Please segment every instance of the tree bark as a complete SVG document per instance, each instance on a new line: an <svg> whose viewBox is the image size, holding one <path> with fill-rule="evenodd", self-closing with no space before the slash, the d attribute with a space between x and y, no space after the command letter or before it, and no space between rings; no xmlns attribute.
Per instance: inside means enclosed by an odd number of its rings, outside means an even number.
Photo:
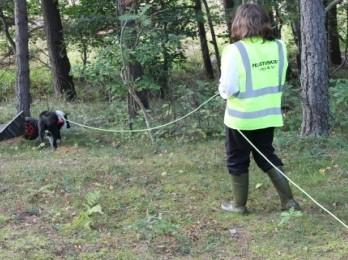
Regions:
<svg viewBox="0 0 348 260"><path fill-rule="evenodd" d="M278 12L277 7L274 7L275 10L273 10L271 9L268 13L272 24L273 30L273 34L275 38L280 39L281 37L281 33L282 27L283 25L279 15L279 10Z"/></svg>
<svg viewBox="0 0 348 260"><path fill-rule="evenodd" d="M231 28L234 17L235 10L239 7L238 6L244 3L244 1L240 0L223 0L224 9L225 13L225 18L227 26L228 32L228 34L230 42L234 41L233 40L231 37Z"/></svg>
<svg viewBox="0 0 348 260"><path fill-rule="evenodd" d="M221 63L220 56L220 55L216 38L216 36L215 32L214 27L211 16L210 11L209 4L208 6L207 0L202 0L206 10L207 17L210 30L212 39L212 41L214 48L216 58L218 70L220 72Z"/></svg>
<svg viewBox="0 0 348 260"><path fill-rule="evenodd" d="M303 116L301 131L302 136L312 135L317 136L325 136L329 134L329 115L328 92L328 66L327 43L327 39L325 27L325 11L324 6L321 0L300 0L301 26L301 44L302 48L301 55L301 80L302 94Z"/></svg>
<svg viewBox="0 0 348 260"><path fill-rule="evenodd" d="M235 5L234 0L223 0L224 9L225 13L225 17L228 33L230 40L231 38L231 28L233 15L233 11L235 7Z"/></svg>
<svg viewBox="0 0 348 260"><path fill-rule="evenodd" d="M135 82L142 77L144 73L142 66L131 53L131 50L135 49L136 45L136 37L135 22L132 20L121 21L121 30L120 41L123 64L123 70L121 75L124 83L127 88L129 93L127 98L128 102L128 112L130 120L129 126L132 130L132 119L136 116L137 112L137 106L141 108L143 112L145 120L148 125L148 118L147 114L146 109L149 109L148 90L136 91L135 86ZM117 0L118 14L120 16L131 12L136 10L137 3L136 0ZM124 54L124 49L128 50L127 51L127 55ZM153 140L152 134L149 132L151 140ZM126 34L126 37L123 36Z"/></svg>
<svg viewBox="0 0 348 260"><path fill-rule="evenodd" d="M198 28L198 32L201 46L202 56L204 63L206 74L210 79L214 79L214 74L212 65L210 57L208 45L206 35L206 31L205 29L203 16L202 9L201 0L194 0L195 2L195 7L196 19Z"/></svg>
<svg viewBox="0 0 348 260"><path fill-rule="evenodd" d="M124 84L128 90L128 104L129 126L132 131L132 119L136 114L135 105L139 106L143 114L147 128L151 129L149 117L145 106L143 101L140 99L145 97L136 92L136 86L135 82L139 77L143 76L143 70L141 64L138 62L136 60L129 52L136 47L135 42L135 36L136 32L134 28L135 23L131 19L130 21L126 20L121 22L120 45L121 49L121 53L123 65L121 75ZM117 0L119 14L125 14L129 10L136 8L136 1L128 0L128 2L125 0ZM149 137L154 145L155 140L152 134L151 130L148 130ZM128 28L128 38L124 40L124 33ZM127 49L128 52L126 57L123 49ZM145 98L147 102L147 92Z"/></svg>
<svg viewBox="0 0 348 260"><path fill-rule="evenodd" d="M28 30L28 26L27 7L26 0L14 0L15 8L15 17L16 39L16 88L17 108L17 112L23 111L25 116L30 116L30 89L29 66L29 54L28 41L29 37Z"/></svg>
<svg viewBox="0 0 348 260"><path fill-rule="evenodd" d="M298 73L298 78L300 78L301 68L301 26L299 12L300 14L300 0L297 0L292 7L291 5L291 8L288 4L287 12L297 14L292 18L291 19L291 23L290 23L293 36L296 45L298 49L298 51L296 54L296 62Z"/></svg>
<svg viewBox="0 0 348 260"><path fill-rule="evenodd" d="M330 59L331 63L335 65L339 65L342 63L342 59L341 55L339 37L338 31L337 16L337 6L335 5L327 11L328 29L328 33L329 49Z"/></svg>
<svg viewBox="0 0 348 260"><path fill-rule="evenodd" d="M71 70L70 62L67 55L66 47L64 42L63 31L62 23L58 6L58 0L42 0L42 8L44 20L44 25L47 41L48 50L52 71L54 89L57 96L63 96L68 102L76 98L76 93L72 76L70 74L70 68Z"/></svg>
<svg viewBox="0 0 348 260"><path fill-rule="evenodd" d="M167 49L166 44L168 41L168 37L169 33L167 29L167 24L168 23L164 22L164 33L163 38L164 36L164 40L162 43L162 54L163 58L162 69L159 76L160 90L161 98L165 98L169 93L169 72L171 63L170 61L170 57Z"/></svg>
<svg viewBox="0 0 348 260"><path fill-rule="evenodd" d="M302 43L301 36L301 27L300 22L296 21L291 23L292 32L294 37L295 42L298 48L298 51L296 55L296 60L297 68L299 72L300 75L301 71L301 60L302 46L301 41Z"/></svg>

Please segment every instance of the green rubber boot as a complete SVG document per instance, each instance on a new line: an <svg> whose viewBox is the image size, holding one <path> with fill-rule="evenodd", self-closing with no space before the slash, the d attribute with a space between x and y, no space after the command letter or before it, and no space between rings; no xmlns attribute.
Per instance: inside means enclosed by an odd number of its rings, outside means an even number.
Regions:
<svg viewBox="0 0 348 260"><path fill-rule="evenodd" d="M287 179L277 170L274 168L270 169L267 173L271 180L279 195L281 203L281 209L284 210L288 210L292 208L296 210L301 210L301 208L299 204L298 204L296 200L294 200L292 192ZM283 172L282 168L278 167L282 172Z"/></svg>
<svg viewBox="0 0 348 260"><path fill-rule="evenodd" d="M221 204L221 208L226 211L234 213L238 213L243 214L247 213L246 203L247 201L248 195L249 177L248 173L244 173L239 176L230 175L232 176L233 194L233 201L231 202L224 202Z"/></svg>

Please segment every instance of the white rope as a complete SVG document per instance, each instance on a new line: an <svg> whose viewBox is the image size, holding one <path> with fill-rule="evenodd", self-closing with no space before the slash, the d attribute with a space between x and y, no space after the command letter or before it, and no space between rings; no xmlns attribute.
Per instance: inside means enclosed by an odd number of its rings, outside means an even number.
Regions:
<svg viewBox="0 0 348 260"><path fill-rule="evenodd" d="M72 121L69 118L69 123L85 128L98 131L116 133L125 133L140 132L144 132L159 129L175 123L184 119L188 117L199 110L202 107L208 103L220 94L217 93L198 106L198 107L187 114L172 121L165 124L149 128L141 129L130 130L122 129L116 130L118 129L106 129L95 127L90 126Z"/></svg>
<svg viewBox="0 0 348 260"><path fill-rule="evenodd" d="M112 129L106 129L94 127L89 126L72 121L69 119L70 123L81 127L93 130L105 132L121 133L144 132L162 128L175 123L184 119L188 117L199 110L199 109L219 95L218 93L217 93L204 102L195 109L190 112L189 113L170 122L165 124L149 128L142 129L128 130L122 129L118 130ZM241 131L237 130L248 143L271 165L279 172L293 185L311 200L319 207L327 213L346 228L348 229L348 225L346 224L339 218L330 211L323 206L317 201L309 194L303 189L293 181L267 158Z"/></svg>
<svg viewBox="0 0 348 260"><path fill-rule="evenodd" d="M348 229L348 225L346 224L339 218L330 211L323 206L317 201L309 194L303 189L293 181L284 173L267 158L251 141L239 130L237 130L243 137L259 154L269 163L280 173L292 184L304 194L318 206L323 210L326 212L346 228Z"/></svg>

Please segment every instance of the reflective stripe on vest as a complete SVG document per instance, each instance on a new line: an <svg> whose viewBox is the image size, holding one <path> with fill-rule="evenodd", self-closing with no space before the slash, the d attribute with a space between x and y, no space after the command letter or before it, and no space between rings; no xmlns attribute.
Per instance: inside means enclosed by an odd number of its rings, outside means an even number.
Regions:
<svg viewBox="0 0 348 260"><path fill-rule="evenodd" d="M239 111L229 108L228 111L229 115L234 117L246 119L253 119L270 115L281 115L281 109L279 108L269 108L252 112L243 112Z"/></svg>
<svg viewBox="0 0 348 260"><path fill-rule="evenodd" d="M260 97L265 95L278 93L282 91L282 81L284 69L285 61L285 57L283 48L281 42L276 40L278 51L279 62L278 67L279 68L278 75L278 86L266 86L261 88L255 89L253 88L252 73L251 64L249 56L245 47L241 41L234 43L238 50L240 54L243 66L245 70L246 76L245 88L245 92L239 92L236 96L236 98L241 99ZM281 115L281 107L273 107L265 109L255 111L251 112L245 112L239 111L227 106L227 111L229 115L236 118L247 119L253 119L267 116L272 115Z"/></svg>

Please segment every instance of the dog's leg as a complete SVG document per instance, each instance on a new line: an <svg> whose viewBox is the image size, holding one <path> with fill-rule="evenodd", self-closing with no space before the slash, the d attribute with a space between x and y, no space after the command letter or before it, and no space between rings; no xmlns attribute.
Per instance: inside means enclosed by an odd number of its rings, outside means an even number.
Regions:
<svg viewBox="0 0 348 260"><path fill-rule="evenodd" d="M58 128L57 135L57 142L60 143L61 143L61 136L60 131Z"/></svg>
<svg viewBox="0 0 348 260"><path fill-rule="evenodd" d="M57 149L57 139L53 138L53 145L54 149Z"/></svg>
<svg viewBox="0 0 348 260"><path fill-rule="evenodd" d="M38 122L38 131L40 143L41 144L37 147L39 148L43 148L45 145L44 139L46 130L45 131L46 126L43 120L40 118Z"/></svg>
<svg viewBox="0 0 348 260"><path fill-rule="evenodd" d="M43 121L41 120L40 119L38 123L38 127L40 142L42 143L44 142L45 130L45 125Z"/></svg>
<svg viewBox="0 0 348 260"><path fill-rule="evenodd" d="M50 147L53 149L55 149L54 145L54 141L53 137L49 134L46 135L46 136L50 144Z"/></svg>
<svg viewBox="0 0 348 260"><path fill-rule="evenodd" d="M56 149L57 149L57 140L60 135L59 132L59 130L55 128L56 129L52 129L52 137L53 143L52 141L53 145L53 148Z"/></svg>

